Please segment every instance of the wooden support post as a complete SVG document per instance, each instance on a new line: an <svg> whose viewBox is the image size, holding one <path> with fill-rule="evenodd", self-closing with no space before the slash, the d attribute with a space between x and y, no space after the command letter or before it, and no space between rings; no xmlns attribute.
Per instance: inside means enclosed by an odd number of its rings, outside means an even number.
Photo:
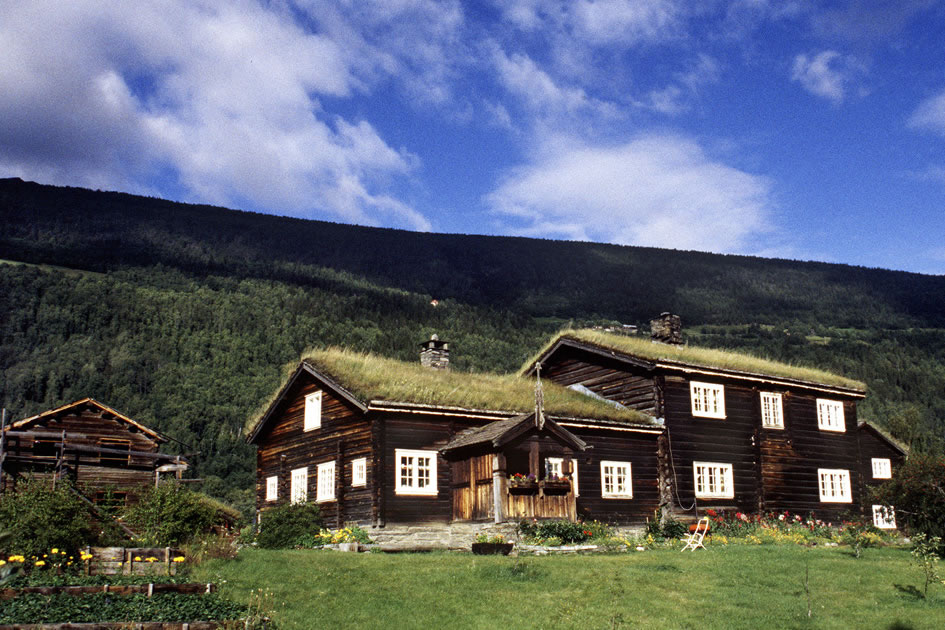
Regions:
<svg viewBox="0 0 945 630"><path fill-rule="evenodd" d="M508 495L507 488L507 482L506 461L504 453L497 453L493 455L493 487L494 523L501 523L505 521L505 503Z"/></svg>

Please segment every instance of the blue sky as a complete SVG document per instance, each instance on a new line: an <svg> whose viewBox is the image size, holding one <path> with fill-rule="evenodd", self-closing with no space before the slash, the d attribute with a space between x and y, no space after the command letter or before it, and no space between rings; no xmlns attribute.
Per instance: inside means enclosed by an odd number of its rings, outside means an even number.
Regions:
<svg viewBox="0 0 945 630"><path fill-rule="evenodd" d="M871 0L824 3L753 0L686 2L673 0L337 1L168 0L119 2L0 2L0 176L129 192L299 217L428 231L530 236L817 260L945 275L945 3L932 0Z"/></svg>

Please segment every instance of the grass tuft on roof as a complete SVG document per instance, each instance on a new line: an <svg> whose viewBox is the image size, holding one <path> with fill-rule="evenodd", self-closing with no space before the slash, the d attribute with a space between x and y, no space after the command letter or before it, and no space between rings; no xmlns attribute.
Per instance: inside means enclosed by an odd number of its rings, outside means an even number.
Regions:
<svg viewBox="0 0 945 630"><path fill-rule="evenodd" d="M426 368L418 364L337 348L307 351L301 359L337 383L364 403L372 401L385 401L467 409L524 413L533 411L535 403L534 380L511 374L474 373ZM607 403L543 380L544 411L551 416L597 419L649 425L655 423L650 416L631 409L618 409ZM265 409L252 419L246 430L249 434L264 414Z"/></svg>
<svg viewBox="0 0 945 630"><path fill-rule="evenodd" d="M613 334L590 329L567 329L557 334L519 370L519 376L527 373L538 358L542 356L562 338L566 338L653 361L671 361L689 365L784 378L812 383L865 391L867 386L859 381L818 369L775 361L743 353L688 345L679 346L654 342L647 337L630 336Z"/></svg>

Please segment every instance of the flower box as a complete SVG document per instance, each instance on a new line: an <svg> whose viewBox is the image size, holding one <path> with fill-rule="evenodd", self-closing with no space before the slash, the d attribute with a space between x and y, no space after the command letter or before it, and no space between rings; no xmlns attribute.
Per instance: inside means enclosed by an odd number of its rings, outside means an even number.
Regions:
<svg viewBox="0 0 945 630"><path fill-rule="evenodd" d="M513 548L513 543L492 543L485 542L481 543L472 543L472 552L477 555L508 555Z"/></svg>
<svg viewBox="0 0 945 630"><path fill-rule="evenodd" d="M539 486L538 482L532 479L523 479L509 478L509 492L513 494L537 494Z"/></svg>
<svg viewBox="0 0 945 630"><path fill-rule="evenodd" d="M541 485L544 491L544 494L551 495L560 495L567 494L571 489L570 481L566 479L562 479L558 480L546 480L541 482Z"/></svg>

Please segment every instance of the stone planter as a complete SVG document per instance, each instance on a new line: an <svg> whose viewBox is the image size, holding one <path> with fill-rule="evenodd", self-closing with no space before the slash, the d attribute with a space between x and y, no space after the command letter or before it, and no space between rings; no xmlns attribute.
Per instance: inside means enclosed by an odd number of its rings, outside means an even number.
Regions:
<svg viewBox="0 0 945 630"><path fill-rule="evenodd" d="M477 555L508 555L514 547L513 543L472 543L472 552Z"/></svg>

